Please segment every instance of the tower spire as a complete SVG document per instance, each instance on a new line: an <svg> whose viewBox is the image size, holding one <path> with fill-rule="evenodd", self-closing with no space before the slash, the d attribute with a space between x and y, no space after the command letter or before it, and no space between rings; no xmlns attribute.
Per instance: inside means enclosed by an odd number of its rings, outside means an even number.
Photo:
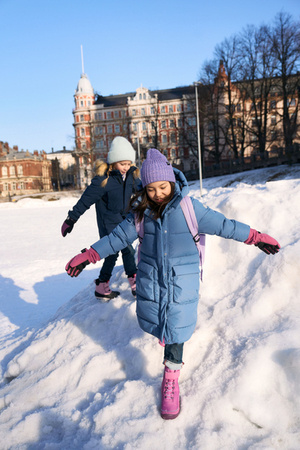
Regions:
<svg viewBox="0 0 300 450"><path fill-rule="evenodd" d="M84 74L84 67L83 52L83 48L81 44L81 55L82 69L82 74Z"/></svg>

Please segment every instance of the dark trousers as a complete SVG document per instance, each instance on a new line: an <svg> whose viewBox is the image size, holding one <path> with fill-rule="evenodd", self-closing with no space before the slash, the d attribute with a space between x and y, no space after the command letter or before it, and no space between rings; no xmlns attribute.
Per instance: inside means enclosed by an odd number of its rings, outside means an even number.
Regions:
<svg viewBox="0 0 300 450"><path fill-rule="evenodd" d="M135 260L135 251L132 246L133 245L128 245L127 247L121 250L124 268L126 275L129 277L133 276L137 271ZM119 253L109 256L105 259L99 275L99 281L106 281L110 280L114 266L115 266Z"/></svg>
<svg viewBox="0 0 300 450"><path fill-rule="evenodd" d="M184 361L182 361L183 353L183 348L184 344L183 343L179 344L175 343L176 344L166 344L164 350L164 360L167 360L174 363L180 364Z"/></svg>

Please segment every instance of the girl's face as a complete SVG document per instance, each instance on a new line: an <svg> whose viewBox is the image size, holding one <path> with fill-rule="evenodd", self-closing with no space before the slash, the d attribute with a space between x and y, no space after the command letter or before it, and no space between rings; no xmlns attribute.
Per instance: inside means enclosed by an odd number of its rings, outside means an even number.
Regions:
<svg viewBox="0 0 300 450"><path fill-rule="evenodd" d="M125 160L124 161L120 161L114 164L114 166L115 170L119 170L122 176L123 175L128 171L131 166L131 161Z"/></svg>
<svg viewBox="0 0 300 450"><path fill-rule="evenodd" d="M149 198L156 203L162 203L171 193L171 185L169 181L157 181L159 182L154 182L147 185L146 187L146 191Z"/></svg>

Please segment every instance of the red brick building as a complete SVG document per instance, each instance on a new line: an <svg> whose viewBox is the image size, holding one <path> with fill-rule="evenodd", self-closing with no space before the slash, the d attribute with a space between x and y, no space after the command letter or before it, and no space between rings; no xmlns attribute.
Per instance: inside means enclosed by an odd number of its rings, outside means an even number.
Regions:
<svg viewBox="0 0 300 450"><path fill-rule="evenodd" d="M33 154L28 151L18 150L18 146L14 146L10 148L8 142L4 143L0 140L0 196L3 197L36 193L43 191L43 192L52 191L51 178L51 161L47 160L47 155L44 151L40 152L36 151Z"/></svg>

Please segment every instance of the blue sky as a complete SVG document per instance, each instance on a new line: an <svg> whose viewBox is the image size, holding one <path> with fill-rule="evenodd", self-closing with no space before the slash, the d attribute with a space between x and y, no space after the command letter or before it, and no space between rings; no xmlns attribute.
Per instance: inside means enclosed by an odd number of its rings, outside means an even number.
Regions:
<svg viewBox="0 0 300 450"><path fill-rule="evenodd" d="M212 58L215 46L226 38L240 31L249 24L271 23L277 13L283 11L290 13L295 19L300 19L300 0L255 0L244 2L240 0L185 0L154 0L150 2L142 0L0 0L0 56L1 60L0 81L0 140L25 150L59 150L64 146L72 150L74 142L72 109L74 105L73 95L81 74L81 44L84 52L84 68L95 90L103 95L131 92L141 85L151 89L162 89L191 84L195 81L204 62Z"/></svg>

